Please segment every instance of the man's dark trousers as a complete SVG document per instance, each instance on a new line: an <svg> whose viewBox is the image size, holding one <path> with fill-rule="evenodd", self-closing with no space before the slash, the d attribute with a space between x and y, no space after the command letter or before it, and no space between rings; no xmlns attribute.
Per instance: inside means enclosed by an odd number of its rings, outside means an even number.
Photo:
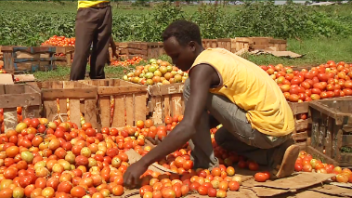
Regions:
<svg viewBox="0 0 352 198"><path fill-rule="evenodd" d="M80 80L84 79L86 70L87 61L89 56L91 44L93 45L90 62L90 71L89 75L91 79L105 79L104 67L106 63L108 56L109 41L112 29L112 16L110 4L102 3L94 7L86 8L81 8L77 11L75 29L76 40L75 47L75 52L70 76L70 80Z"/></svg>

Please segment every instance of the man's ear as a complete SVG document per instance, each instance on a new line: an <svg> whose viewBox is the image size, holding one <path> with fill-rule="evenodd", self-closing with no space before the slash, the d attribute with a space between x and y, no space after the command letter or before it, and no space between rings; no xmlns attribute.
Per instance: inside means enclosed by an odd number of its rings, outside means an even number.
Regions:
<svg viewBox="0 0 352 198"><path fill-rule="evenodd" d="M196 50L196 42L192 41L190 41L188 45L189 45L190 51L195 52Z"/></svg>

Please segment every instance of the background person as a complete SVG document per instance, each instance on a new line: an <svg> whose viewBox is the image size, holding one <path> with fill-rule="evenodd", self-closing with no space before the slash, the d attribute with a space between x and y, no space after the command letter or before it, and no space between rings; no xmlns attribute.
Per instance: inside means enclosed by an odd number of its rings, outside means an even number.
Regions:
<svg viewBox="0 0 352 198"><path fill-rule="evenodd" d="M70 80L76 81L77 80L83 80L85 76L86 67L91 45L92 45L92 51L90 61L90 71L89 75L91 79L105 79L104 67L107 61L108 55L108 51L112 29L112 13L110 3L109 1L78 1L78 9L76 17L75 30L75 53L71 69Z"/></svg>

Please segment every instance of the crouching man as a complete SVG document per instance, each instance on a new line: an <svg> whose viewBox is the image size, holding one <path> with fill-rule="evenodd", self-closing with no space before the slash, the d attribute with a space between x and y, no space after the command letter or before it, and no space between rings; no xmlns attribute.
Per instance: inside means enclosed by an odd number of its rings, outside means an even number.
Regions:
<svg viewBox="0 0 352 198"><path fill-rule="evenodd" d="M194 163L194 168L212 168L218 165L218 161L214 154L209 130L220 123L224 126L219 129L215 135L216 143L223 148L233 151L250 159L271 168L274 177L279 178L286 177L292 174L294 170L294 163L299 154L299 147L293 144L291 134L294 130L294 120L292 112L279 87L260 67L222 48L210 48L205 50L202 45L199 27L195 24L184 20L172 22L162 34L165 52L171 57L174 64L184 71L189 70L189 79L186 80L183 93L186 106L184 118L157 147L152 150L137 162L131 165L124 174L124 181L126 185L134 186L142 174L147 170L148 166L172 152L178 149L188 141L192 150L191 157Z"/></svg>

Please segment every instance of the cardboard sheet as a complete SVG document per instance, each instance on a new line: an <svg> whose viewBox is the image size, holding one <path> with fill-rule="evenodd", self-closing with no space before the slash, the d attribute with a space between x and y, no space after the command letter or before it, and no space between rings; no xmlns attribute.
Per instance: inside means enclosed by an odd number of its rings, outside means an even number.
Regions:
<svg viewBox="0 0 352 198"><path fill-rule="evenodd" d="M0 74L0 84L14 84L14 82L11 74Z"/></svg>
<svg viewBox="0 0 352 198"><path fill-rule="evenodd" d="M254 50L250 52L249 53L249 54L254 55L268 54L272 55L276 57L280 57L293 58L300 58L304 56L305 55L301 55L290 51L277 51L261 50Z"/></svg>
<svg viewBox="0 0 352 198"><path fill-rule="evenodd" d="M339 196L352 197L352 189L340 187L332 185L324 185L321 187L319 187L311 189L313 191L322 193L330 195Z"/></svg>
<svg viewBox="0 0 352 198"><path fill-rule="evenodd" d="M323 182L330 179L332 176L332 174L328 174L306 173L300 173L294 175L290 177L279 179L272 181L261 182L257 182L253 179L251 179L245 182L243 182L243 186L254 189L253 190L258 195L256 196L265 197L271 196L292 192L296 192L297 190L307 188Z"/></svg>

